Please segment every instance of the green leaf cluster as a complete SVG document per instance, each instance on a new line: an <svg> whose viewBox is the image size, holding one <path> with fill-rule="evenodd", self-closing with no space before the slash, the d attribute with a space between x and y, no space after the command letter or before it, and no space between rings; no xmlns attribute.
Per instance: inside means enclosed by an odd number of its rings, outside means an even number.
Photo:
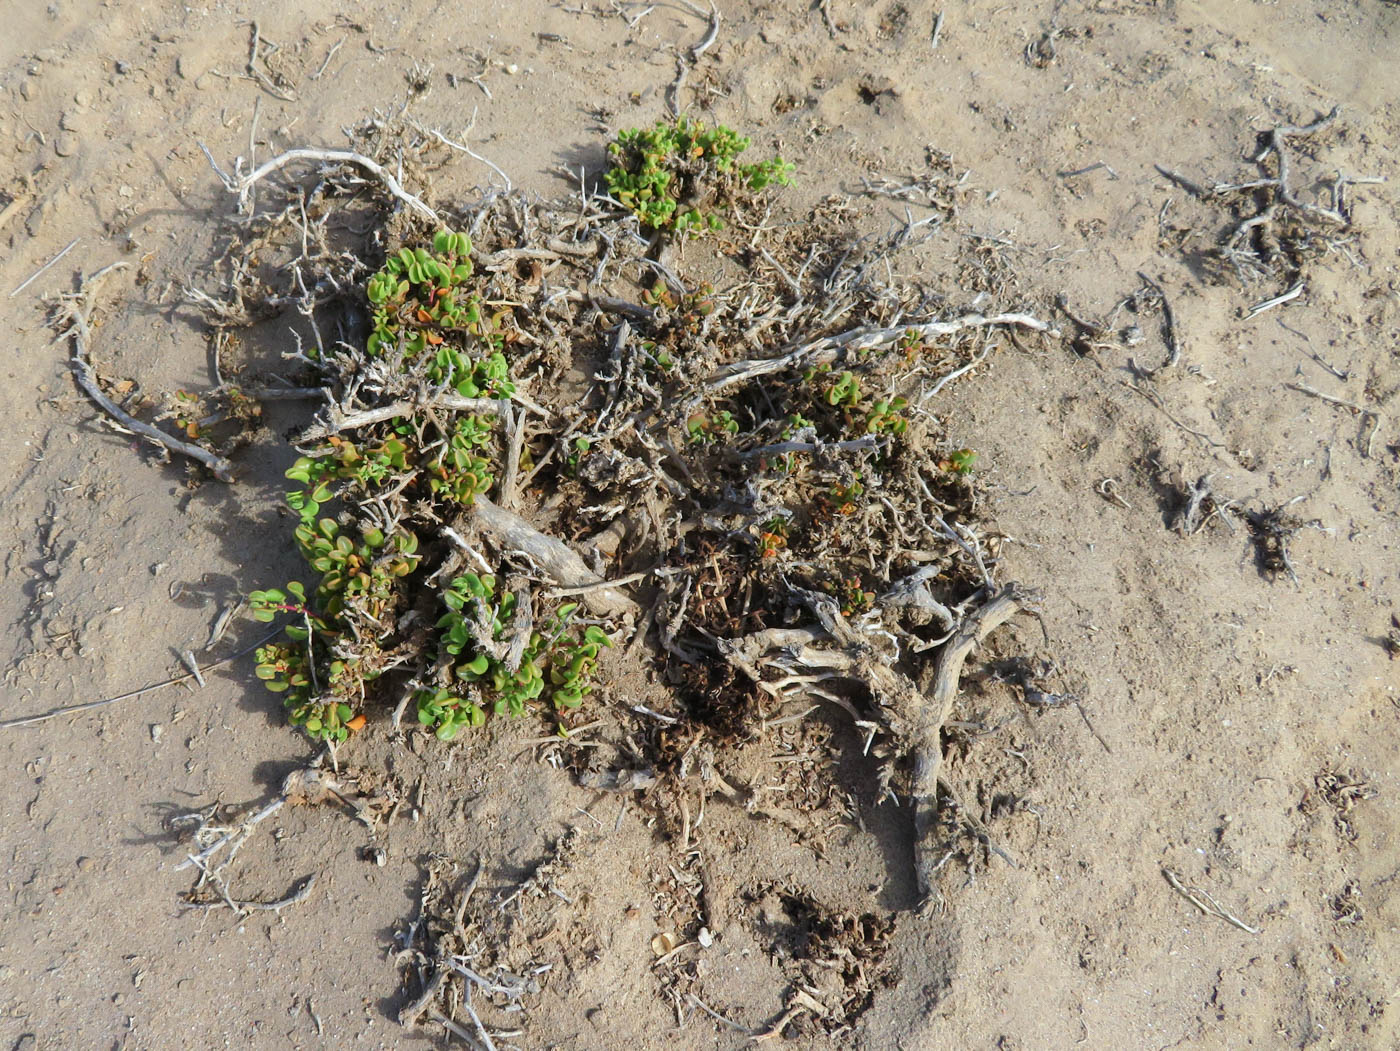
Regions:
<svg viewBox="0 0 1400 1051"><path fill-rule="evenodd" d="M861 393L859 381L850 370L840 374L828 389L824 397L829 406L850 408L856 406L861 398Z"/></svg>
<svg viewBox="0 0 1400 1051"><path fill-rule="evenodd" d="M621 132L607 148L614 165L604 176L610 194L650 229L694 236L723 227L719 216L701 211L697 204L700 197L737 187L757 193L772 185L790 185L794 166L777 157L753 164L741 164L736 160L751 144L751 140L723 125L711 126L681 115L672 122L660 122L650 129L635 128Z"/></svg>
<svg viewBox="0 0 1400 1051"><path fill-rule="evenodd" d="M492 653L482 652L477 641L483 633L494 642L504 642L510 633L519 599L513 592L499 591L495 576L468 572L455 577L441 596L447 610L437 622L439 651L453 659L449 671L452 685L421 690L416 696L417 718L443 740L451 740L463 727L483 724L486 704L497 716L522 716L532 703L547 694L558 711L578 708L591 691L599 652L612 644L605 632L591 625L576 633L570 630L576 604L562 605L542 630L533 631L515 670Z"/></svg>
<svg viewBox="0 0 1400 1051"><path fill-rule="evenodd" d="M712 414L698 413L689 417L686 424L688 441L693 444L712 444L726 437L738 434L740 429L738 421L729 410L721 410Z"/></svg>
<svg viewBox="0 0 1400 1051"><path fill-rule="evenodd" d="M940 464L940 468L960 476L970 475L974 469L978 454L973 450L965 448L951 452Z"/></svg>
<svg viewBox="0 0 1400 1051"><path fill-rule="evenodd" d="M406 359L413 362L430 350L432 355L427 375L436 384L449 386L465 397L506 397L515 391L502 350L505 340L501 323L508 310L489 315L479 295L465 286L473 274L468 234L440 231L434 237L432 250L403 248L388 257L380 271L369 280L366 293L372 308L372 332L365 348L371 357L383 356L387 349L402 346ZM480 353L470 354L463 343L474 344Z"/></svg>
<svg viewBox="0 0 1400 1051"><path fill-rule="evenodd" d="M255 619L268 623L280 613L300 614L302 619L283 628L288 641L260 646L255 653L255 674L271 692L281 694L291 722L318 740L341 741L349 735L347 725L354 716L354 708L342 698L352 690L361 689L356 662L337 659L325 660L322 672L325 688L321 690L311 660L322 660L334 632L326 620L312 612L307 604L304 586L299 582L289 582L285 590L271 589L250 593L250 606Z"/></svg>
<svg viewBox="0 0 1400 1051"><path fill-rule="evenodd" d="M478 415L458 416L448 438L425 466L431 491L464 506L472 505L476 496L488 491L494 480L489 459L482 452L491 439L491 423Z"/></svg>
<svg viewBox="0 0 1400 1051"><path fill-rule="evenodd" d="M435 236L432 250L403 248L387 258L383 267L368 281L367 296L373 309L372 332L366 348L371 357L381 354L386 347L396 346L401 336L405 339L405 351L410 359L420 355L428 345L442 342L441 329L466 328L481 321L479 296L463 293L460 287L470 279L473 269L469 256L472 244L466 234L441 231Z"/></svg>
<svg viewBox="0 0 1400 1051"><path fill-rule="evenodd" d="M908 406L908 400L900 395L890 399L882 399L876 402L866 417L866 434L883 434L903 435L907 430L908 422L901 414Z"/></svg>

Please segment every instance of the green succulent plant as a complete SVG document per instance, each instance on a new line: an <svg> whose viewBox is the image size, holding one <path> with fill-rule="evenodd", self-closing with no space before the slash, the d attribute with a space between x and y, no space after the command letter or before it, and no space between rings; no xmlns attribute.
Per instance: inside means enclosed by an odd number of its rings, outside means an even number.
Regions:
<svg viewBox="0 0 1400 1051"><path fill-rule="evenodd" d="M494 655L480 650L476 639L487 633L493 642L504 642L510 633L519 599L511 592L500 590L495 576L468 572L455 577L441 596L447 610L436 623L440 652L453 658L450 674L455 686L422 689L415 697L419 721L443 740L450 740L464 727L482 725L487 707L498 716L522 717L533 703L546 695L557 710L571 710L579 707L591 691L599 652L612 644L605 631L590 625L575 633L570 626L577 604L562 605L548 622L532 632L515 669Z"/></svg>
<svg viewBox="0 0 1400 1051"><path fill-rule="evenodd" d="M794 167L779 157L751 164L741 164L736 160L752 143L724 125L709 126L683 115L670 122L660 122L650 129L635 128L621 132L607 150L614 163L604 178L610 194L648 229L692 236L719 229L724 225L717 214L701 211L702 198L723 197L737 188L757 193L773 185L790 185Z"/></svg>

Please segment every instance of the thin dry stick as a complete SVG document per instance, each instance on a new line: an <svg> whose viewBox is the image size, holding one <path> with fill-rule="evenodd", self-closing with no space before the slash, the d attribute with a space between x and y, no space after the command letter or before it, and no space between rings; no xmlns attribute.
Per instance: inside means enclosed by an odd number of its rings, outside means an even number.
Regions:
<svg viewBox="0 0 1400 1051"><path fill-rule="evenodd" d="M331 435L386 421L401 416L407 416L424 407L439 407L453 411L487 413L506 416L510 413L509 400L469 398L454 394L442 394L422 402L402 400L370 410L345 415L332 403L326 408L327 422L313 425L295 439L294 444L303 444L323 439Z"/></svg>
<svg viewBox="0 0 1400 1051"><path fill-rule="evenodd" d="M920 405L936 396L944 387L974 369L984 361L995 348L994 344L989 343L978 356L971 361L943 377L929 390L920 396Z"/></svg>
<svg viewBox="0 0 1400 1051"><path fill-rule="evenodd" d="M281 90L269 76L259 69L257 65L260 55L261 31L258 23L255 19L252 23L252 36L249 59L246 65L246 70L249 76L264 87L269 93L284 101L291 102L297 102L296 96Z"/></svg>
<svg viewBox="0 0 1400 1051"><path fill-rule="evenodd" d="M1271 130L1268 143L1255 157L1255 163L1262 162L1270 151L1274 152L1278 162L1278 175L1272 182L1276 186L1279 198L1292 207L1306 214L1316 216L1341 226L1349 225L1347 218L1339 212L1299 200L1289 186L1289 167L1286 149L1286 138L1311 135L1326 128L1334 122L1339 113L1339 107L1335 105L1328 114L1305 126L1281 126Z"/></svg>
<svg viewBox="0 0 1400 1051"><path fill-rule="evenodd" d="M240 207L245 207L252 187L262 179L288 165L300 161L323 163L353 164L363 169L383 183L388 192L423 217L438 225L443 222L436 212L417 197L407 192L393 175L369 157L352 151L300 148L287 151L267 161L250 173L233 177L224 172L214 160L208 148L201 142L199 146L206 156L212 168L229 191L238 195Z"/></svg>
<svg viewBox="0 0 1400 1051"><path fill-rule="evenodd" d="M278 912L282 909L306 900L316 884L317 875L313 874L305 879L301 887L291 895L274 902L240 901L231 899L215 902L183 902L184 908L210 911L225 908L230 908L240 915L253 911L267 911Z"/></svg>
<svg viewBox="0 0 1400 1051"><path fill-rule="evenodd" d="M485 1051L497 1051L496 1046L477 1013L471 1002L470 987L469 985L462 1005L472 1022L474 1030L478 1039L482 1044Z"/></svg>
<svg viewBox="0 0 1400 1051"><path fill-rule="evenodd" d="M422 1014L432 1005L451 971L443 956L443 949L439 947L435 970L419 997L402 1008L397 1017L400 1024L405 1027L413 1026ZM464 936L463 923L467 907L484 874L484 864L479 857L475 871L465 887L453 916L455 932ZM441 1014L434 1008L430 1016L442 1022Z"/></svg>
<svg viewBox="0 0 1400 1051"><path fill-rule="evenodd" d="M0 721L0 729L34 725L66 715L78 714L141 696L174 685L186 682L195 678L194 672L189 672L152 685L102 700L55 708L40 714ZM251 652L264 644L280 632L279 628L245 648L205 666L202 670L209 671L229 663Z"/></svg>
<svg viewBox="0 0 1400 1051"><path fill-rule="evenodd" d="M513 187L511 179L500 167L485 157L477 153L464 144L449 139L435 129L424 127L415 121L409 121L416 129L436 139L443 145L463 153L485 165L497 174L504 182L504 187L507 192L511 191ZM475 125L475 111L474 111L471 123L468 127L468 131Z"/></svg>
<svg viewBox="0 0 1400 1051"><path fill-rule="evenodd" d="M1288 388L1311 396L1330 404L1347 409L1360 414L1364 418L1369 416L1372 421L1372 428L1367 441L1365 453L1367 459L1371 458L1373 443L1381 423L1382 415L1378 410L1364 406L1355 402L1331 396L1302 383L1295 382L1286 384Z"/></svg>
<svg viewBox="0 0 1400 1051"><path fill-rule="evenodd" d="M249 835L257 825L279 811L288 802L285 795L268 804L245 820L240 822L233 828L197 854L188 854L185 860L175 866L174 871L181 871L193 865L205 869L205 862L225 846L236 840L240 842Z"/></svg>
<svg viewBox="0 0 1400 1051"><path fill-rule="evenodd" d="M310 75L309 79L314 80L318 80L323 75L331 60L344 43L346 38L342 37L341 40L337 41L331 48L320 66L316 72Z"/></svg>
<svg viewBox="0 0 1400 1051"><path fill-rule="evenodd" d="M745 459L784 455L790 453L813 453L858 451L879 448L879 438L870 434L861 438L828 442L791 440L772 444L741 452L739 456Z"/></svg>
<svg viewBox="0 0 1400 1051"><path fill-rule="evenodd" d="M970 314L942 322L930 322L885 328L859 328L834 336L822 338L798 347L787 353L773 358L735 362L718 370L705 385L705 393L710 394L748 379L781 371L805 360L818 361L833 358L840 352L858 353L889 344L910 333L919 338L928 339L954 334L968 328L1005 325L1023 327L1057 336L1058 332L1045 322L1025 313L1005 313L989 317L978 314Z"/></svg>
<svg viewBox="0 0 1400 1051"><path fill-rule="evenodd" d="M1293 300L1302 294L1305 288L1305 281L1299 281L1282 294L1255 304L1244 316L1243 320L1249 320L1273 308Z"/></svg>
<svg viewBox="0 0 1400 1051"><path fill-rule="evenodd" d="M711 1L710 8L710 19L706 33L702 40L690 49L690 56L692 63L698 60L703 53L714 43L717 38L721 17L718 8ZM696 9L692 5L692 11Z"/></svg>
<svg viewBox="0 0 1400 1051"><path fill-rule="evenodd" d="M1172 182L1184 189L1193 196L1203 200L1211 196L1211 192L1175 169L1167 168L1160 164L1153 165L1157 172Z"/></svg>
<svg viewBox="0 0 1400 1051"><path fill-rule="evenodd" d="M517 414L511 411L507 402L500 414L504 425L507 457L504 475L501 482L499 495L503 506L509 509L515 507L518 503L517 485L520 461L526 436L524 411Z"/></svg>
<svg viewBox="0 0 1400 1051"><path fill-rule="evenodd" d="M740 1033L751 1036L755 1035L752 1030L723 1016L693 994L688 994L687 998L692 1007L696 1007L716 1021Z"/></svg>
<svg viewBox="0 0 1400 1051"><path fill-rule="evenodd" d="M70 323L68 332L73 341L71 364L78 384L98 406L125 428L159 443L167 448L205 464L220 481L232 483L234 466L230 461L198 446L178 440L172 436L127 414L102 392L94 377L88 356L92 333L89 324L92 311L92 298L102 279L112 271L128 265L118 261L102 269L83 281L78 293L65 303L64 319Z"/></svg>
<svg viewBox="0 0 1400 1051"><path fill-rule="evenodd" d="M79 243L80 238L75 238L57 254L11 292L9 298L15 297L52 267ZM6 208L7 214L10 209Z"/></svg>
<svg viewBox="0 0 1400 1051"><path fill-rule="evenodd" d="M1181 359L1181 346L1177 333L1173 311L1165 292L1160 285L1140 270L1137 275L1157 296L1162 306L1165 336L1168 347L1168 358L1160 368L1173 368Z"/></svg>
<svg viewBox="0 0 1400 1051"><path fill-rule="evenodd" d="M1217 441L1203 432L1194 429L1175 417L1166 407L1160 396L1156 392L1132 383L1123 382L1124 386L1142 396L1158 408L1169 420L1188 433L1198 438L1208 447L1218 449L1228 448L1225 443Z"/></svg>
<svg viewBox="0 0 1400 1051"><path fill-rule="evenodd" d="M1185 886L1174 871L1164 868L1162 872L1170 886L1194 905L1205 915L1212 915L1223 919L1232 925L1250 934L1259 934L1261 929L1250 926L1226 909L1208 893L1198 888Z"/></svg>
<svg viewBox="0 0 1400 1051"><path fill-rule="evenodd" d="M915 862L920 892L927 897L931 892L937 864L933 846L928 840L937 815L937 794L943 757L941 732L956 699L963 664L974 648L994 630L1023 608L1016 584L1007 584L962 623L940 652L936 663L934 685L928 699L914 712L910 729L915 764L911 792L915 808Z"/></svg>
<svg viewBox="0 0 1400 1051"><path fill-rule="evenodd" d="M484 1028L480 1028L474 1038L473 1033L451 1019L435 1007L430 1012L430 1018L435 1021L463 1041L469 1043L479 1043L483 1051L496 1051L495 1046L487 1034L483 1040ZM464 1006L479 1027L480 1021L475 1012L469 1005Z"/></svg>
<svg viewBox="0 0 1400 1051"><path fill-rule="evenodd" d="M436 998L449 973L446 968L438 968L428 982L420 996L400 1010L397 1018L401 1026L408 1027L414 1025L422 1014Z"/></svg>
<svg viewBox="0 0 1400 1051"><path fill-rule="evenodd" d="M556 598L580 595L600 589L620 587L641 581L653 575L654 570L647 570L634 573L623 577L572 587L559 587L550 589L545 593L548 598ZM554 741L558 738L552 736L545 740Z"/></svg>

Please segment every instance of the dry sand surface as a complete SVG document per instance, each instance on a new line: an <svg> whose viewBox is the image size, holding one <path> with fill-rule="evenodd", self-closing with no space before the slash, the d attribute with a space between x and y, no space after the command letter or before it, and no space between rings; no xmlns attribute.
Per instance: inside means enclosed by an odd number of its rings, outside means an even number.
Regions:
<svg viewBox="0 0 1400 1051"><path fill-rule="evenodd" d="M1021 309L1052 321L1064 337L1002 339L983 365L937 395L953 444L977 450L983 520L1003 535L1001 573L1038 590L1040 621L1019 617L968 662L949 762L968 808L1014 865L984 848L948 863L939 909L919 912L908 808L877 799L876 770L842 711L818 711L785 758L850 800L846 817L815 810L807 827L750 814L718 797L682 844L636 796L587 790L535 745L546 724L503 721L450 746L349 743L339 758L409 792L399 819L374 831L336 806L287 807L270 817L227 871L235 895L273 901L318 877L308 897L275 913L182 909L192 881L167 819L217 803L257 807L315 755L241 657L183 685L1 733L0 1048L410 1048L470 1043L430 1021L406 1030L396 1016L419 986L394 955L432 868L455 881L484 858L478 900L489 910L546 866L521 900L514 957L548 968L511 1012L477 994L497 1048L739 1048L799 1006L773 1045L881 1048L1398 1048L1400 665L1399 661L1400 281L1396 216L1400 8L1383 0L723 2L718 32L680 85L683 106L741 129L798 166L769 222L798 223L825 194L844 194L873 227L934 214L915 185L946 162L956 202L917 257L951 309ZM156 393L211 386L209 331L181 287L212 288L234 203L205 160L302 146L346 147L345 127L404 106L544 198L574 190L560 170L599 172L608 135L662 117L678 60L706 36L707 20L681 3L164 3L11 0L0 45L0 307L7 335L0 402L5 584L0 596L5 719L120 694L251 644L263 627L240 617L212 653L201 652L223 607L298 570L279 509L299 406L272 402L232 485L203 481L111 427L76 386L49 311L85 272L125 259L102 293L94 354L106 382ZM1251 317L1251 306L1294 289L1287 267L1240 276L1213 251L1240 218L1157 169L1203 186L1257 179L1269 129L1308 124L1337 106L1335 122L1287 144L1296 199L1330 209L1341 177L1346 225L1293 216L1316 242L1295 297ZM990 674L988 660L1020 654L1055 660L1081 706L1038 708ZM499 176L470 156L444 154L411 188L444 205ZM686 895L703 895L716 929L660 966L651 944ZM1288 569L1269 571L1260 531L1277 508L1289 520ZM1168 870L1239 920L1204 913L1168 882ZM1188 486L1208 474L1214 495L1187 529ZM1145 279L1169 302L1181 360L1171 367L1163 315ZM261 330L288 347L295 313ZM606 686L590 703L604 713L624 703ZM255 18L261 79L246 75Z"/></svg>

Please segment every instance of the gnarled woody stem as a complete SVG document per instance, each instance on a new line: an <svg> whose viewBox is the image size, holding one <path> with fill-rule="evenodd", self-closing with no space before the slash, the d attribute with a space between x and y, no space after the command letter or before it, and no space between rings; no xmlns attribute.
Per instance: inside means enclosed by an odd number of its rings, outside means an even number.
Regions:
<svg viewBox="0 0 1400 1051"><path fill-rule="evenodd" d="M956 698L963 664L977 644L1023 607L1015 584L1006 584L990 600L963 621L952 638L940 650L935 668L934 684L925 702L917 707L911 720L910 735L913 743L914 769L911 793L915 807L915 849L916 871L921 895L929 894L936 864L935 852L927 841L929 831L937 816L937 791L943 758L941 731Z"/></svg>
<svg viewBox="0 0 1400 1051"><path fill-rule="evenodd" d="M521 517L500 507L484 497L478 496L474 502L473 520L502 547L523 553L565 588L603 583L578 554L561 541L536 529ZM614 587L602 587L583 592L579 597L590 610L599 616L617 616L640 613L640 606L619 589Z"/></svg>

